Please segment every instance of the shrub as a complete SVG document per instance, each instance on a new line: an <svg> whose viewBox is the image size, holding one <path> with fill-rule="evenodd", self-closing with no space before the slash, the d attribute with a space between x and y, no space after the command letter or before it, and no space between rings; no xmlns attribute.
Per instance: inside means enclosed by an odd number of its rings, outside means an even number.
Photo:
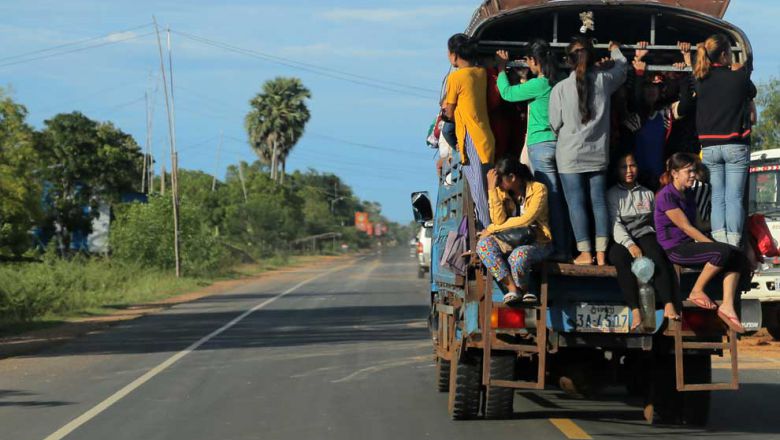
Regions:
<svg viewBox="0 0 780 440"><path fill-rule="evenodd" d="M172 220L172 204L170 198L161 196L151 196L147 204L135 203L120 207L111 229L111 248L113 258L122 262L163 269L172 269L175 264L173 240L174 236ZM226 250L204 220L207 214L202 207L183 204L180 209L180 248L183 273L198 276L218 273L231 263Z"/></svg>

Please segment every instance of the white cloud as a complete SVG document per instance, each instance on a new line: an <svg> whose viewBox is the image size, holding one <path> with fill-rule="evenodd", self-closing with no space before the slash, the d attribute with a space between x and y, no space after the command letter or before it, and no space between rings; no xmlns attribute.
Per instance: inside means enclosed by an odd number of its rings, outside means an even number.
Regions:
<svg viewBox="0 0 780 440"><path fill-rule="evenodd" d="M336 21L357 21L380 22L391 22L425 18L434 18L457 17L461 18L475 11L473 6L449 6L409 8L338 8L329 10L322 13L322 17L329 20Z"/></svg>
<svg viewBox="0 0 780 440"><path fill-rule="evenodd" d="M138 35L134 32L130 31L120 32L110 34L104 38L109 42L117 42L134 38Z"/></svg>

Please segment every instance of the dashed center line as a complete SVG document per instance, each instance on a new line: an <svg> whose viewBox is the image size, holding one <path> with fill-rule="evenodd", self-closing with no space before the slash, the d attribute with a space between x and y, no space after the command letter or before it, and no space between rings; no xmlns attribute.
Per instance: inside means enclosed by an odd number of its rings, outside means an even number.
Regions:
<svg viewBox="0 0 780 440"><path fill-rule="evenodd" d="M561 418L550 418L549 421L569 439L574 440L590 440L593 438L589 435L571 419Z"/></svg>

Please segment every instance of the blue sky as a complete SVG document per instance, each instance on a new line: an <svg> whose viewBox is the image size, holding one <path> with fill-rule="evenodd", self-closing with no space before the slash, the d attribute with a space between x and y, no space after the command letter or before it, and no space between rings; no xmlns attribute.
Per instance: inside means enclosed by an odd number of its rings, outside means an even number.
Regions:
<svg viewBox="0 0 780 440"><path fill-rule="evenodd" d="M248 109L248 102L264 81L280 75L300 77L312 92L312 119L303 138L290 157L288 169L312 168L341 175L362 199L380 202L391 220L410 221L409 192L434 188L433 152L424 146L425 133L437 109L438 88L448 68L444 44L450 35L463 29L478 1L309 1L88 1L83 0L55 1L27 0L0 3L0 46L5 49L0 58L0 83L12 89L13 97L28 107L30 122L37 127L56 113L79 110L96 120L111 120L143 145L145 137L144 93L149 90L155 97L153 147L159 161L167 162L167 139L162 91L153 93L159 78L159 61L152 27L146 27L154 13L162 27L254 51L249 57L173 34L177 138L181 167L199 169L222 176L228 164L256 158L244 141L243 118ZM754 47L756 62L755 80L760 81L780 73L780 57L773 47L780 7L777 0L734 0L726 18L746 31ZM49 57L55 52L43 52L18 59L15 55L111 33L109 37L85 43L102 46ZM262 54L283 57L368 78L349 77L350 81L334 79L345 75L330 71L324 75L264 60ZM221 130L226 136L221 162L216 164L216 150ZM335 140L383 148L367 148ZM84 46L61 47L60 52Z"/></svg>

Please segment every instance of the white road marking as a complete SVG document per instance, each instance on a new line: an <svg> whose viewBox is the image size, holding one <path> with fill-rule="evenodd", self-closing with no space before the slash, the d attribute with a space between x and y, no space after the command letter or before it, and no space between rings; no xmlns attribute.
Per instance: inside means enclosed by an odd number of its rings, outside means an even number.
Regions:
<svg viewBox="0 0 780 440"><path fill-rule="evenodd" d="M277 300L314 281L329 274L345 269L355 264L361 258L345 265L340 266L314 276L295 285L281 293L258 304L243 313L226 324L210 333L176 354L167 359L115 393L45 438L44 440L61 440L89 421L171 366L184 357L196 350L202 345L232 327L252 313L263 308Z"/></svg>

